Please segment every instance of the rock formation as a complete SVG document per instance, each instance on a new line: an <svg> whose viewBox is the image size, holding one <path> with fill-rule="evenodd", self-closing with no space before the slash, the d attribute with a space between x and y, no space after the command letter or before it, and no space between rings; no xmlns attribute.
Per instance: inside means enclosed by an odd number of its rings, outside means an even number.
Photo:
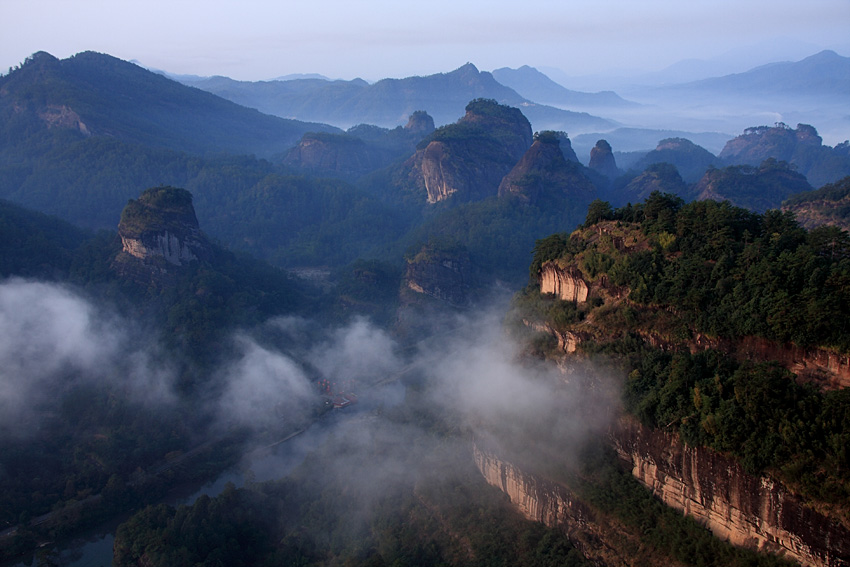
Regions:
<svg viewBox="0 0 850 567"><path fill-rule="evenodd" d="M689 190L675 166L668 163L656 163L648 166L645 170L630 181L623 190L630 202L637 202L645 200L654 191L674 194L684 198L689 198Z"/></svg>
<svg viewBox="0 0 850 567"><path fill-rule="evenodd" d="M654 164L666 163L674 166L685 182L693 183L699 180L708 168L722 166L722 160L705 149L684 138L668 138L659 141L657 147L642 158L631 168L637 171L643 171Z"/></svg>
<svg viewBox="0 0 850 567"><path fill-rule="evenodd" d="M747 128L742 135L728 141L718 157L730 164L741 164L757 166L765 160L772 158L778 161L785 161L796 166L798 172L805 176L810 184L815 187L834 182L850 174L850 158L845 149L847 143L834 147L824 146L815 128L806 124L798 124L795 130L783 123L777 123L774 127L763 126Z"/></svg>
<svg viewBox="0 0 850 567"><path fill-rule="evenodd" d="M469 294L472 271L468 253L462 249L447 249L432 244L424 246L418 254L407 262L407 266L403 281L403 287L414 294L431 298L455 307L466 305L469 301Z"/></svg>
<svg viewBox="0 0 850 567"><path fill-rule="evenodd" d="M404 165L400 176L402 184L410 191L424 196L428 203L432 204L450 199L457 201L477 200L496 195L501 180L521 158L532 142L531 125L518 109L507 107L490 100L474 100L467 105L466 114L455 124L442 127L433 133Z"/></svg>
<svg viewBox="0 0 850 567"><path fill-rule="evenodd" d="M542 267L538 277L541 293L548 294L553 294L566 301L574 301L580 303L587 301L590 290L590 286L579 269L573 266L562 268L554 262L545 262Z"/></svg>
<svg viewBox="0 0 850 567"><path fill-rule="evenodd" d="M781 483L767 476L755 477L746 473L739 463L708 449L684 446L676 437L664 432L647 428L630 419L623 421L613 435L616 449L622 458L631 464L633 475L668 505L693 517L716 535L736 545L779 553L803 564L821 567L850 565L850 530L835 520L830 519L807 506Z"/></svg>
<svg viewBox="0 0 850 567"><path fill-rule="evenodd" d="M499 197L516 197L527 203L536 204L548 196L566 196L573 200L587 204L595 197L595 188L588 178L582 174L580 165L574 162L569 162L565 159L560 147L561 140L556 133L547 131L536 135L534 142L515 166L501 181L498 191Z"/></svg>
<svg viewBox="0 0 850 567"><path fill-rule="evenodd" d="M131 200L122 213L118 228L118 233L122 241L123 250L116 258L113 265L120 274L140 282L156 281L171 274L193 262L208 261L212 255L212 247L200 230L192 203L192 195L187 190L170 187L157 187L144 191L137 200Z"/></svg>
<svg viewBox="0 0 850 567"><path fill-rule="evenodd" d="M693 192L698 200L711 200L722 201L727 200L733 205L759 212L774 208L779 208L782 202L793 194L813 190L804 176L785 163L772 159L765 160L758 168L750 166L732 166L721 169L710 168L696 185Z"/></svg>
<svg viewBox="0 0 850 567"><path fill-rule="evenodd" d="M591 150L589 163L588 167L607 178L612 180L619 176L620 172L617 168L612 149L609 143L605 140L599 140Z"/></svg>

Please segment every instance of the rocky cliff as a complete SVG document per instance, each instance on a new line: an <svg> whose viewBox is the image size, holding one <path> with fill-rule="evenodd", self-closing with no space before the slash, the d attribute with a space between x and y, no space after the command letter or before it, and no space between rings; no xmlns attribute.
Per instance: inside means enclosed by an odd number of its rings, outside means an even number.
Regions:
<svg viewBox="0 0 850 567"><path fill-rule="evenodd" d="M525 471L511 463L501 460L498 456L475 447L473 457L479 470L489 484L500 489L509 497L512 504L527 518L564 531L570 540L594 566L627 566L635 563L628 550L635 544L635 537L621 526L597 514L580 500L564 485L549 481L540 476ZM663 565L671 565L668 559Z"/></svg>
<svg viewBox="0 0 850 567"><path fill-rule="evenodd" d="M599 140L591 150L589 163L588 167L610 180L612 180L619 176L620 173L617 167L611 146L606 140Z"/></svg>
<svg viewBox="0 0 850 567"><path fill-rule="evenodd" d="M209 260L212 254L211 246L200 230L193 206L191 194L186 190L170 187L157 187L144 191L137 200L131 200L122 213L117 231L122 241L123 249L114 262L115 269L123 275L135 280L146 281L163 277L193 262Z"/></svg>
<svg viewBox="0 0 850 567"><path fill-rule="evenodd" d="M536 204L550 197L567 197L580 203L589 204L594 198L596 191L592 183L582 172L582 168L579 164L567 160L560 147L561 139L557 133L548 131L537 134L534 142L520 160L502 180L498 189L498 197L515 197L527 203ZM573 150L568 146L570 153Z"/></svg>
<svg viewBox="0 0 850 567"><path fill-rule="evenodd" d="M531 125L518 109L507 107L490 100L476 100L469 103L465 115L457 123L440 128L420 144L416 152L402 167L399 178L402 185L412 192L424 196L428 203L432 204L450 199L457 201L477 200L496 195L502 179L520 159L532 143Z"/></svg>
<svg viewBox="0 0 850 567"><path fill-rule="evenodd" d="M778 553L806 565L827 567L850 565L850 529L807 506L781 483L767 476L757 477L747 474L737 462L708 449L684 446L674 435L644 427L630 419L625 419L613 433L614 444L621 457L632 466L632 474L668 505L693 517L717 535L737 545Z"/></svg>
<svg viewBox="0 0 850 567"><path fill-rule="evenodd" d="M806 176L812 186L817 187L836 181L850 174L850 156L847 152L847 142L836 147L824 146L821 138L815 128L806 124L798 124L795 130L783 123L777 123L774 127L763 126L747 128L742 135L728 141L718 157L730 164L745 164L756 166L769 158L788 162L794 165L799 173Z"/></svg>
<svg viewBox="0 0 850 567"><path fill-rule="evenodd" d="M831 225L850 232L850 175L833 184L828 184L818 190L796 195L783 202L782 210L792 212L799 223L807 229L812 229L820 226Z"/></svg>
<svg viewBox="0 0 850 567"><path fill-rule="evenodd" d="M590 290L590 285L580 270L573 266L561 267L554 262L547 262L542 267L538 279L541 293L548 294L553 294L566 301L572 301L580 303L587 301Z"/></svg>

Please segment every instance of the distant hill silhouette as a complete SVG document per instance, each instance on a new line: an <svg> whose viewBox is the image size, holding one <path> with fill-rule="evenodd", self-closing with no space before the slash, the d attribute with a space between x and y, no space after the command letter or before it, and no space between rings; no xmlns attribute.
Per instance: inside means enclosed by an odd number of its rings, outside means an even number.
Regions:
<svg viewBox="0 0 850 567"><path fill-rule="evenodd" d="M739 73L682 84L670 88L675 89L699 90L726 94L737 94L786 95L786 94L842 97L846 98L850 90L850 58L839 55L833 51L826 50L799 61L772 63L755 68L743 73Z"/></svg>
<svg viewBox="0 0 850 567"><path fill-rule="evenodd" d="M505 68L496 69L492 73L493 77L500 83L511 88L525 98L544 104L580 108L626 107L637 106L637 104L624 99L612 91L607 91L591 93L572 90L568 89L554 81L545 74L533 67L525 65L517 69Z"/></svg>
<svg viewBox="0 0 850 567"><path fill-rule="evenodd" d="M597 129L607 130L616 127L614 122L588 114L562 110L533 102L497 81L491 73L479 71L473 64L468 63L453 71L426 76L418 76L399 79L386 79L370 84L360 79L349 81L329 81L317 79L302 79L287 81L244 82L220 77L192 80L187 83L233 101L270 114L303 120L324 122L347 128L358 123L367 123L387 127L402 125L415 110L423 110L432 116L437 126L452 123L463 115L466 104L472 99L486 98L520 108L537 130L550 129L567 131L572 133Z"/></svg>

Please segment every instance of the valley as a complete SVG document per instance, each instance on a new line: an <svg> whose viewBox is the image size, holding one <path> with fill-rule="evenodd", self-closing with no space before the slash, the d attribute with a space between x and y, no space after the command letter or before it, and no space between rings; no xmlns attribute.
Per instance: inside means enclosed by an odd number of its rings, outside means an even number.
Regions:
<svg viewBox="0 0 850 567"><path fill-rule="evenodd" d="M62 60L40 51L0 78L0 356L0 559L9 564L74 562L55 545L116 517L113 565L713 565L808 565L828 567L850 565L850 361L850 238L847 231L850 154L843 118L828 119L847 59L826 51L797 63L659 89L653 103L677 116L673 99L755 105L765 84L776 84L776 108L822 92L821 123L759 125L763 113L739 104L747 126L696 120L664 125L651 116L648 99L567 89L532 67L481 71L470 63L448 73L371 82L303 78L258 82L184 76L178 81L109 55L88 51ZM174 488L235 475L243 480L181 502L168 501ZM273 451L268 462L252 452L258 446Z"/></svg>

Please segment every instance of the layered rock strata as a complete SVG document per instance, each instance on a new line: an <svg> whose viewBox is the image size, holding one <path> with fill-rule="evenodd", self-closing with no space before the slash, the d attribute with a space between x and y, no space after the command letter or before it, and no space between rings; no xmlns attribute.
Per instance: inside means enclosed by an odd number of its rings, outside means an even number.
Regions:
<svg viewBox="0 0 850 567"><path fill-rule="evenodd" d="M633 475L669 506L693 517L718 536L736 545L777 553L806 565L821 567L850 566L850 530L838 521L827 517L804 504L802 500L777 481L767 476L756 477L745 472L737 462L706 448L684 446L675 436L645 427L628 418L613 433L614 444L621 458L631 465Z"/></svg>

